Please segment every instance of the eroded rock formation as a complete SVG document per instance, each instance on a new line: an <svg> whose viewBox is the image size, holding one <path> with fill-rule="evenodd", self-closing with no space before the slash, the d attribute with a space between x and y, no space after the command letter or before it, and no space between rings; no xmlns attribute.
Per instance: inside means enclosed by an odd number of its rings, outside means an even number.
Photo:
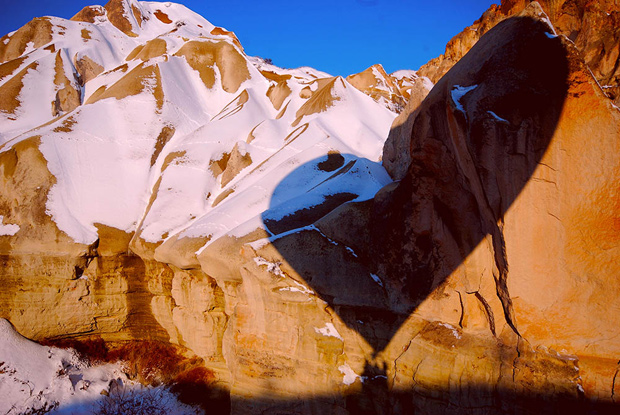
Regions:
<svg viewBox="0 0 620 415"><path fill-rule="evenodd" d="M538 2L552 23L557 33L565 36L573 42L593 74L607 95L619 106L620 100L620 7L617 2L610 0L539 0ZM420 76L425 76L436 82L457 62L461 59L478 40L489 30L504 19L521 13L524 8L535 0L507 0L498 5L491 6L479 19L448 42L445 53L422 66L419 71Z"/></svg>
<svg viewBox="0 0 620 415"><path fill-rule="evenodd" d="M245 55L235 36L177 5L111 0L105 7L86 8L69 22L58 19L35 23L3 40L1 76L15 79L2 116L0 157L0 279L0 317L7 318L23 334L32 339L101 338L109 342L148 340L172 343L201 358L214 374L214 385L230 393L232 413L407 413L545 413L612 411L616 408L620 321L612 309L618 297L618 176L620 172L620 113L597 82L606 70L576 41L590 24L585 11L578 25L563 15L567 2L548 20L539 5L506 2L476 24L481 34L461 43L451 62L445 57L438 61L435 88L412 71L388 75L378 66L344 79L308 69L284 70ZM20 115L19 108L35 104L32 96L21 94L22 82L49 82L46 99L59 98L55 110L30 119ZM96 53L90 42L122 30L124 43ZM78 35L79 45L61 43L58 26ZM409 100L383 147L396 107ZM35 36L35 50L23 55L28 36ZM101 121L101 113L115 120L113 129ZM587 4L588 11L611 6ZM571 39L555 34L576 31Z"/></svg>

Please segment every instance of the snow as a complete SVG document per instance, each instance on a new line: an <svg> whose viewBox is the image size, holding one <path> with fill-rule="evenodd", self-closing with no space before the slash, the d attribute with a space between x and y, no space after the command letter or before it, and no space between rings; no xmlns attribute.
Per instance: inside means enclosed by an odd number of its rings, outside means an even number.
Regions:
<svg viewBox="0 0 620 415"><path fill-rule="evenodd" d="M382 287L384 286L382 280L376 275L372 273L370 275L373 280L379 285Z"/></svg>
<svg viewBox="0 0 620 415"><path fill-rule="evenodd" d="M345 385L349 385L353 384L359 377L361 379L360 375L356 374L350 366L346 363L338 367L339 371L344 375L343 378L343 382Z"/></svg>
<svg viewBox="0 0 620 415"><path fill-rule="evenodd" d="M489 114L493 116L496 120L500 122L509 123L507 120L500 117L495 113L492 111L487 111Z"/></svg>
<svg viewBox="0 0 620 415"><path fill-rule="evenodd" d="M291 278L290 277L289 281L296 285L295 286L291 286L280 288L279 291L284 291L297 292L308 295L312 295L316 293L304 285L295 280Z"/></svg>
<svg viewBox="0 0 620 415"><path fill-rule="evenodd" d="M456 339L461 339L462 336L461 335L455 327L447 323L439 323L439 325L447 328L451 330L452 333Z"/></svg>
<svg viewBox="0 0 620 415"><path fill-rule="evenodd" d="M329 323L326 323L324 327L320 328L315 327L314 330L318 333L324 335L322 336L330 337L334 337L341 340L342 341L344 341L342 337L333 324L328 322Z"/></svg>
<svg viewBox="0 0 620 415"><path fill-rule="evenodd" d="M22 337L6 319L0 319L0 404L0 414L15 415L33 410L55 407L49 414L62 415L93 413L97 410L99 403L104 398L100 392L108 390L111 382L120 384L138 398L142 395L160 397L169 403L168 412L172 415L195 414L196 410L178 402L173 394L164 388L145 388L126 378L119 364L109 364L92 366L80 361L73 351L43 346Z"/></svg>
<svg viewBox="0 0 620 415"><path fill-rule="evenodd" d="M546 37L556 37L557 33L554 26L549 18L547 14L542 11L539 13L539 17L542 22L547 24L548 28L552 31L552 36L548 33L544 33L548 36Z"/></svg>
<svg viewBox="0 0 620 415"><path fill-rule="evenodd" d="M475 89L478 85L474 85L466 87L458 85L454 85L451 91L451 97L456 106L457 109L465 114L465 109L460 101L462 97L471 91Z"/></svg>
<svg viewBox="0 0 620 415"><path fill-rule="evenodd" d="M12 236L16 234L20 229L19 225L13 224L5 224L3 223L4 219L4 215L0 215L0 236Z"/></svg>
<svg viewBox="0 0 620 415"><path fill-rule="evenodd" d="M414 70L410 70L407 69L403 70L397 70L389 75L393 77L400 80L400 79L407 78L414 79L418 77L417 72Z"/></svg>
<svg viewBox="0 0 620 415"><path fill-rule="evenodd" d="M262 266L263 265L267 266L267 271L282 278L286 278L286 274L284 274L280 268L281 263L277 263L271 262L261 257L256 257L255 256L254 261L258 266Z"/></svg>
<svg viewBox="0 0 620 415"><path fill-rule="evenodd" d="M555 34L547 32L545 32L546 37L550 38L551 39L552 39L559 37Z"/></svg>
<svg viewBox="0 0 620 415"><path fill-rule="evenodd" d="M135 233L149 243L164 243L174 237L210 238L198 253L222 236L241 237L259 228L276 237L264 224L267 220L277 221L308 208L319 205L335 195L351 193L353 203L370 199L391 180L380 162L383 145L396 115L338 76L324 95L335 98L324 110L296 115L309 98L300 98L300 91L309 86L314 90L328 82L316 81L331 75L311 68L283 69L240 51L241 67L245 66L251 76L234 91L225 91L221 83L227 69L213 65L216 83L209 89L184 57L173 56L188 40L234 43L228 37L209 34L215 25L178 3L138 2L138 6L146 19L139 28L132 13L127 13L137 37L125 36L104 17L91 24L50 17L53 28L53 44L61 53L64 73L73 82L73 60L86 56L103 67L103 72L83 85L85 104L59 118L53 118L49 107L58 89L53 85L55 54L40 48L31 51L22 67L36 61L39 66L26 74L15 119L0 113L0 144L11 140L1 151L26 138L40 135L40 150L55 181L47 196L46 212L63 232L79 243L90 244L98 239L96 223ZM160 76L143 79L140 93L92 101L93 93L121 85L138 65L150 66ZM226 183L214 164L229 155L234 147L251 162ZM144 62L125 59L132 50L158 37L167 43L167 54ZM291 77L285 83L292 91L277 110L266 94L274 82L261 74L260 70ZM319 165L336 152L345 160L335 171L323 171ZM184 21L185 25L165 24L153 15L160 9L174 22ZM395 71L396 79L417 79L415 71ZM282 290L312 293L306 286L293 285ZM0 233L17 232L17 225L0 225ZM164 128L173 131L166 142L157 142ZM154 93L161 87L163 101L158 102ZM81 32L88 29L90 39L82 39ZM68 129L64 124L70 120L75 122ZM257 246L274 240L256 241ZM354 257L353 249L343 246Z"/></svg>

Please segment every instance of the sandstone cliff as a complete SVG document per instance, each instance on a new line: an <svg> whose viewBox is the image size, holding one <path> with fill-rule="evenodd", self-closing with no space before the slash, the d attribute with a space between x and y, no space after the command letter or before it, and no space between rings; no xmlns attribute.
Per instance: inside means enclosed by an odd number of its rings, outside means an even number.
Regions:
<svg viewBox="0 0 620 415"><path fill-rule="evenodd" d="M557 34L563 35L572 41L608 97L615 101L616 106L620 104L620 5L612 0L539 0L538 2L552 23ZM486 32L503 20L520 13L532 0L505 0L499 5L493 5L479 19L448 42L445 53L422 66L419 71L419 75L428 77L436 83L455 63L459 61Z"/></svg>
<svg viewBox="0 0 620 415"><path fill-rule="evenodd" d="M536 2L526 6L510 2L492 10L504 17L487 26L487 33L463 49L435 86L413 72L386 74L379 65L345 79L305 68L285 70L246 55L235 36L178 5L114 0L104 7L87 7L71 21L52 19L32 24L3 40L1 76L9 77L1 134L0 161L0 277L5 283L0 296L0 315L32 339L100 339L115 343L146 339L174 345L202 359L214 375L212 386L229 394L231 413L365 413L472 414L597 412L615 410L619 320L613 308L618 296L618 194L620 114L590 71L583 47L558 33ZM21 84L48 85L38 97L28 94ZM23 115L42 101L46 108L34 118ZM390 111L409 100L384 143L396 114ZM108 42L109 50L94 48L95 39ZM79 90L78 101L60 90ZM78 34L78 44L62 34Z"/></svg>

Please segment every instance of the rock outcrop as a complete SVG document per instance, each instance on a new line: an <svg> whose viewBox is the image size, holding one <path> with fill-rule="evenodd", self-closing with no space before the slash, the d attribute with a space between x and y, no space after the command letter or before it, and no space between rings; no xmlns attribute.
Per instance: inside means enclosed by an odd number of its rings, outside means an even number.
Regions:
<svg viewBox="0 0 620 415"><path fill-rule="evenodd" d="M611 0L537 0L553 25L557 34L565 36L572 41L608 97L615 101L616 106L620 104L620 4ZM518 14L534 0L505 0L499 5L492 5L479 19L448 42L445 53L422 66L418 72L421 76L425 76L436 82L457 62L461 59L478 40L490 29L505 19Z"/></svg>

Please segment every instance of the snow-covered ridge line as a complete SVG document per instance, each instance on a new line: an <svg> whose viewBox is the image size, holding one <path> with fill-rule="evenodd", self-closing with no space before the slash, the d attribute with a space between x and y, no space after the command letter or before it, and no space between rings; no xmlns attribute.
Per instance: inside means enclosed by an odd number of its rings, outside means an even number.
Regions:
<svg viewBox="0 0 620 415"><path fill-rule="evenodd" d="M248 57L235 36L179 4L122 0L83 10L72 20L49 18L32 23L41 37L30 41L24 29L4 38L2 45L29 45L21 55L9 56L16 69L0 81L0 92L11 79L19 76L24 88L12 92L18 105L11 112L0 111L0 140L7 142L5 151L24 141L36 142L55 184L50 188L43 210L63 233L79 244L91 245L100 237L98 227L104 226L135 234L130 250L155 249L184 238L204 239L196 254L223 236L241 237L259 228L269 233L264 220L279 221L347 192L358 201L369 199L391 180L379 162L386 137L396 114L388 109L401 104L417 76L414 71L398 71L393 76L385 74L380 65L371 66L357 82L309 68L282 69L256 57ZM7 217L16 238L25 227L2 212Z"/></svg>

